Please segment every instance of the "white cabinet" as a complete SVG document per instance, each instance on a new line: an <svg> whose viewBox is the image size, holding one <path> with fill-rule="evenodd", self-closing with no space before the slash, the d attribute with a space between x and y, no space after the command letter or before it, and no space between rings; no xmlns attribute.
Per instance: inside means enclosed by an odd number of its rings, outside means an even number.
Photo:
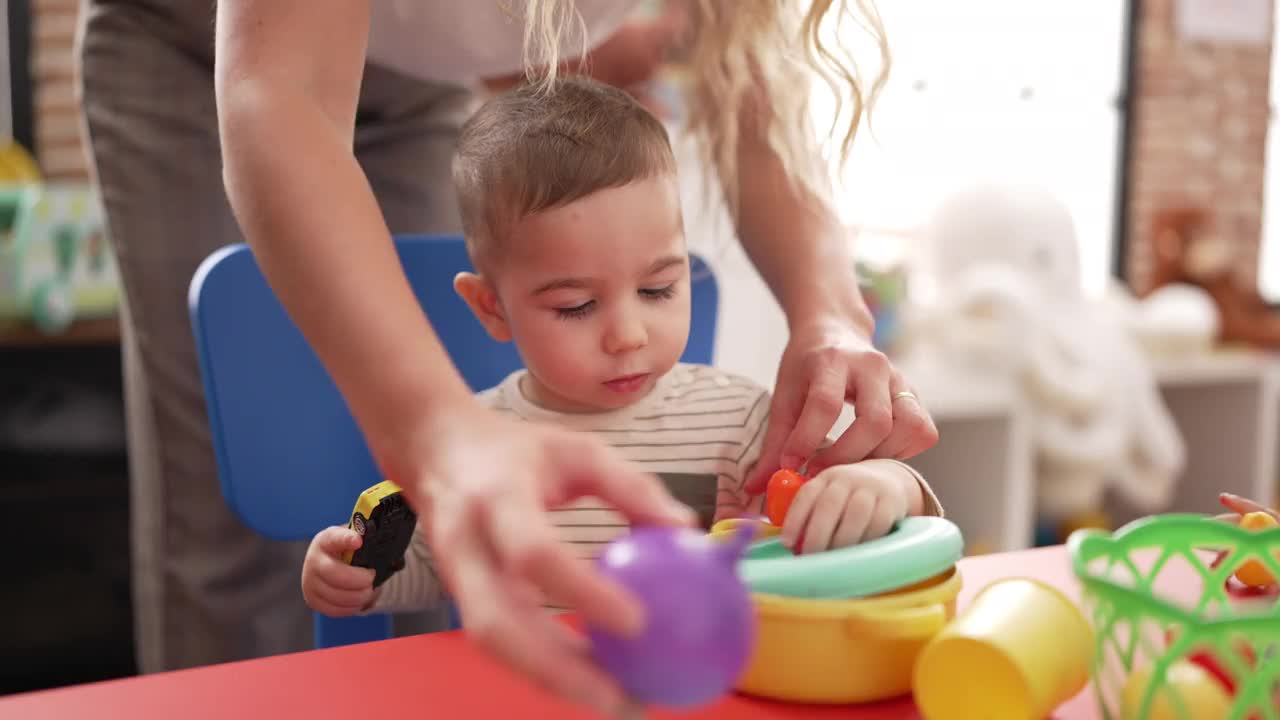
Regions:
<svg viewBox="0 0 1280 720"><path fill-rule="evenodd" d="M1218 511L1217 497L1219 492L1229 492L1256 499L1274 508L1278 501L1276 472L1278 392L1277 379L1280 368L1272 357L1264 353L1234 352L1156 365L1156 370L1163 396L1187 444L1188 466L1180 481L1170 511L1213 512Z"/></svg>
<svg viewBox="0 0 1280 720"><path fill-rule="evenodd" d="M1274 508L1280 500L1280 484L1277 477L1277 439L1280 435L1280 363L1264 353L1233 352L1159 363L1155 369L1161 393L1187 446L1187 468L1178 480L1173 500L1162 512L1216 513L1221 509L1216 499L1221 491L1253 498ZM1034 456L1026 411L1013 391L959 377L914 377L941 433L938 445L911 462L929 478L949 512L963 530L970 550L1008 550L1030 545L1035 521ZM1107 507L1118 524L1134 519L1141 514L1116 502Z"/></svg>
<svg viewBox="0 0 1280 720"><path fill-rule="evenodd" d="M962 529L969 554L1021 549L1031 545L1033 537L1034 503L1033 455L1026 411L1017 393L1009 386L973 380L950 382L945 388L927 378L912 377L939 430L939 441L934 447L909 462L928 478L943 503L950 518Z"/></svg>
<svg viewBox="0 0 1280 720"><path fill-rule="evenodd" d="M951 517L962 528L970 551L1004 551L1030 546L1035 521L1034 456L1028 414L1014 388L941 373L907 373L936 421L941 437L936 447L910 461L930 479ZM1158 364L1156 371L1161 390L1188 447L1188 463L1169 511L1216 512L1218 492L1228 491L1277 504L1276 456L1280 402L1280 364L1262 353L1221 353L1205 357ZM711 262L721 289L715 365L751 378L765 387L772 387L787 335L785 319L762 280L744 254L723 208L703 209L697 163L687 142L676 141L690 248ZM1112 507L1121 522L1133 518L1134 512ZM846 427L852 416L847 412L836 431Z"/></svg>

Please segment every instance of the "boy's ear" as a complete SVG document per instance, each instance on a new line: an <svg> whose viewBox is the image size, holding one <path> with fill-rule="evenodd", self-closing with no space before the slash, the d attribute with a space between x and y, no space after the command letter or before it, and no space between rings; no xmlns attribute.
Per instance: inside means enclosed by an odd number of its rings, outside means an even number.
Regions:
<svg viewBox="0 0 1280 720"><path fill-rule="evenodd" d="M457 293L467 304L473 313L492 338L500 342L509 342L512 338L509 326L504 316L496 293L488 282L480 276L469 272L461 272L454 278L454 288Z"/></svg>

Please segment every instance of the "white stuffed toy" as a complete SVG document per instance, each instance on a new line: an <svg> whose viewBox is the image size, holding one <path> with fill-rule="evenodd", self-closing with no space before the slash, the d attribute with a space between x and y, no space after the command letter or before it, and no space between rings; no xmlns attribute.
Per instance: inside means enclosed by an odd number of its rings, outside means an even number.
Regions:
<svg viewBox="0 0 1280 720"><path fill-rule="evenodd" d="M1100 510L1105 489L1113 487L1138 509L1151 513L1166 506L1185 463L1185 445L1160 396L1152 373L1132 328L1143 325L1139 304L1131 298L1092 300L1083 295L1074 225L1066 208L1046 191L1028 186L980 185L951 197L938 208L924 234L937 298L932 308L917 309L908 344L911 354L925 353L960 377L974 373L998 375L1016 384L1032 411L1040 511L1058 519Z"/></svg>

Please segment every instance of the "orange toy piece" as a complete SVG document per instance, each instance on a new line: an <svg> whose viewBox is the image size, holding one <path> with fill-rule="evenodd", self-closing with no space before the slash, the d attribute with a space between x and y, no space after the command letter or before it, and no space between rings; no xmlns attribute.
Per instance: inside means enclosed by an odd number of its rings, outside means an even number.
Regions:
<svg viewBox="0 0 1280 720"><path fill-rule="evenodd" d="M1242 583L1253 588L1262 588L1274 585L1276 581L1269 571L1257 561L1251 560L1238 569L1234 577ZM1250 512L1241 518L1240 527L1256 531L1277 527L1278 523L1271 515L1265 512Z"/></svg>
<svg viewBox="0 0 1280 720"><path fill-rule="evenodd" d="M772 524L779 527L783 525L787 513L797 493L809 479L793 470L781 469L772 475L768 483L766 493L766 514Z"/></svg>

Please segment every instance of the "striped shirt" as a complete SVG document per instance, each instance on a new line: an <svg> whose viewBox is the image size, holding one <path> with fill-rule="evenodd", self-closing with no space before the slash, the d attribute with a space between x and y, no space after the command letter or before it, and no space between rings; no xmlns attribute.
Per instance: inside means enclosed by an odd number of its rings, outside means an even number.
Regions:
<svg viewBox="0 0 1280 720"><path fill-rule="evenodd" d="M681 364L661 379L645 398L626 408L602 413L568 414L549 411L533 404L519 387L525 371L519 371L478 397L490 408L532 422L544 422L595 435L625 459L660 477L672 495L698 513L701 526L706 528L719 519L762 510L763 496L749 496L744 489L745 480L761 452L770 402L769 392L750 380L705 366ZM624 517L599 499L588 497L549 511L560 536L583 559L595 559L607 544L630 529ZM416 533L406 556L406 567L385 583L372 610L378 612L416 611L440 603L443 591L422 533ZM935 496L921 478L926 514L942 514Z"/></svg>

